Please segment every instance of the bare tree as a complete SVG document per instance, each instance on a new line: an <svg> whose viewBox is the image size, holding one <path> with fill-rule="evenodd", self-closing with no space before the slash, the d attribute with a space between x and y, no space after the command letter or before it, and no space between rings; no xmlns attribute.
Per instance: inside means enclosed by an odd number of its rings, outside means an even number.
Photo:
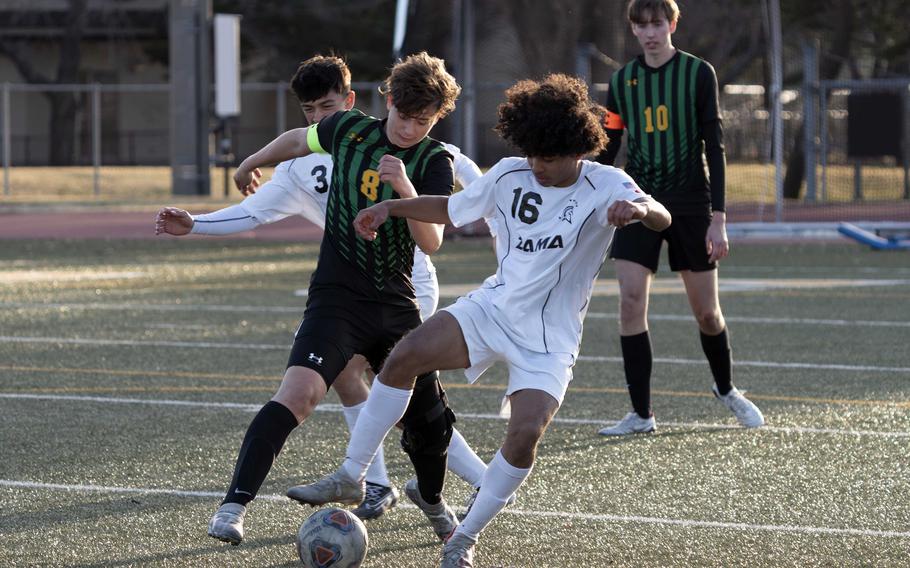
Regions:
<svg viewBox="0 0 910 568"><path fill-rule="evenodd" d="M532 76L539 77L551 72L566 72L574 69L574 59L583 22L586 15L586 2L574 0L556 0L549 2L540 2L533 0L508 0L507 6L521 46L527 68Z"/></svg>
<svg viewBox="0 0 910 568"><path fill-rule="evenodd" d="M844 65L851 60L856 23L853 0L837 0L830 2L822 20L815 20L820 13L803 4L792 4L791 22L804 30L803 38L813 37L826 40L822 45L824 56L819 59L819 76L821 80L835 79L841 72ZM785 198L796 199L800 198L800 189L805 178L805 151L803 143L805 128L804 122L796 131L793 147L787 162L785 176L783 182L783 194Z"/></svg>
<svg viewBox="0 0 910 568"><path fill-rule="evenodd" d="M27 37L0 38L0 54L7 56L12 62L25 81L34 84L69 84L77 82L81 55L81 44L87 16L87 0L68 0L69 8L65 13L61 36L58 43L58 59L56 73L52 77L44 74L36 67L32 44ZM72 92L59 92L47 91L42 93L49 101L51 110L50 125L50 161L52 165L71 165L74 159L74 137L78 104L77 95ZM27 19L35 16L23 10L22 18Z"/></svg>

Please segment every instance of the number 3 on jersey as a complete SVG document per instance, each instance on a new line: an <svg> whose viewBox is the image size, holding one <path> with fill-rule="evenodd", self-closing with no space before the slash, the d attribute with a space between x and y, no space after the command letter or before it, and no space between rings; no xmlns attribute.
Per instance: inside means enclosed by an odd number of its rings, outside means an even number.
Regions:
<svg viewBox="0 0 910 568"><path fill-rule="evenodd" d="M380 182L380 178L379 173L375 170L367 169L363 172L361 181L360 192L370 200L372 201L376 201L378 194L378 189Z"/></svg>

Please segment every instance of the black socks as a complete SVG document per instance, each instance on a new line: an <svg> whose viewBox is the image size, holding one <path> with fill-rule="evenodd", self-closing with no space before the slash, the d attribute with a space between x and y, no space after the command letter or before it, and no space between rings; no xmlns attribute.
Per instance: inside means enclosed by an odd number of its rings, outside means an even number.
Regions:
<svg viewBox="0 0 910 568"><path fill-rule="evenodd" d="M649 332L646 331L640 334L620 337L626 380L634 411L642 418L647 418L652 415L650 394L650 382L653 358Z"/></svg>
<svg viewBox="0 0 910 568"><path fill-rule="evenodd" d="M240 449L232 480L225 498L222 503L237 503L245 506L253 500L290 433L298 424L296 417L286 406L270 400L261 409L250 424L248 428Z"/></svg>
<svg viewBox="0 0 910 568"><path fill-rule="evenodd" d="M719 335L710 336L700 331L701 344L710 366L719 394L724 395L728 394L732 388L732 353L726 326Z"/></svg>

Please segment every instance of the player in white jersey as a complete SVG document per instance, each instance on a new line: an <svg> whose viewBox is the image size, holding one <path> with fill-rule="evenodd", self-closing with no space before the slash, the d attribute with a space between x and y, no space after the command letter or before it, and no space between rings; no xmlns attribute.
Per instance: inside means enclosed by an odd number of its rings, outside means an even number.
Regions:
<svg viewBox="0 0 910 568"><path fill-rule="evenodd" d="M463 369L472 383L495 361L505 361L510 372L507 391L512 407L504 444L488 466L478 495L468 514L448 538L443 549L442 567L473 567L473 550L479 535L529 475L538 442L564 398L581 340L583 319L614 229L637 220L656 231L671 225L668 210L642 192L624 171L581 159L603 148L606 140L584 82L564 75L551 75L541 82L521 81L506 92L507 102L500 106L497 131L527 157L504 159L463 191L450 197L430 196L384 202L360 212L354 225L360 235L370 240L389 215L458 226L484 218L496 233L497 272L478 288L430 318L396 345L377 378L354 429L342 468L318 482L295 489L312 503L356 501L362 492L363 476L383 438L400 418L408 404L415 376L428 369Z"/></svg>
<svg viewBox="0 0 910 568"><path fill-rule="evenodd" d="M327 200L333 164L330 155L314 154L278 164L269 182L259 187L258 181L243 202L211 213L194 216L181 209L167 207L160 210L156 220L156 234L166 233L178 236L189 234L226 235L245 231L298 214L324 229ZM338 58L317 56L302 64L292 84L309 123L314 123L335 112L352 108L355 100L348 80L344 82L344 62ZM349 428L353 427L369 391L362 378L369 366L365 358L356 354L333 383L343 407L344 416ZM376 518L397 503L398 493L390 483L381 450L367 475L367 493L354 513L364 519ZM434 267L427 254L416 248L412 279L423 320L437 310L439 291ZM459 432L454 429L449 448L449 468L477 490L486 467L467 444ZM447 143L446 148L453 156L456 180L464 186L481 175L479 168L456 147ZM242 540L242 514L232 522L216 525L214 517L209 531L212 536L235 544Z"/></svg>

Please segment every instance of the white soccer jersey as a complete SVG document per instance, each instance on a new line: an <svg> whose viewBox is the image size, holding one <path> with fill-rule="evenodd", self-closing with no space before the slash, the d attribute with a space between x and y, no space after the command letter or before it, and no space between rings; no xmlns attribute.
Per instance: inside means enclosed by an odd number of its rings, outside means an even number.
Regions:
<svg viewBox="0 0 910 568"><path fill-rule="evenodd" d="M272 178L255 193L247 198L239 205L261 224L272 223L293 215L300 215L324 230L328 193L333 163L330 154L314 154L280 163L275 169Z"/></svg>
<svg viewBox="0 0 910 568"><path fill-rule="evenodd" d="M479 179L448 200L448 214L456 227L484 218L496 236L497 272L472 293L485 295L494 307L496 321L524 348L538 352L563 352L577 355L581 339L583 323L596 277L601 268L615 227L607 224L607 209L615 200L633 201L645 196L632 179L621 170L584 160L578 181L569 188L545 187L536 182L526 158L505 158Z"/></svg>

